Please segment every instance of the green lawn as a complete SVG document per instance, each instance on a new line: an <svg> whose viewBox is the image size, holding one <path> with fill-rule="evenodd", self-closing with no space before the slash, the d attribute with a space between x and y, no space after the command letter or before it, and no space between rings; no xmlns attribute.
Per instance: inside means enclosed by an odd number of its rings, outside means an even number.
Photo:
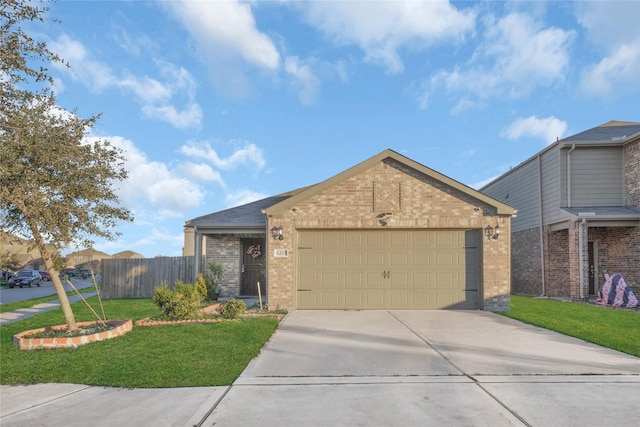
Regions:
<svg viewBox="0 0 640 427"><path fill-rule="evenodd" d="M81 346L75 349L20 351L12 342L13 335L27 330L64 323L64 319L60 308L19 322L0 326L0 384L65 383L138 388L200 386L217 386L231 384L257 354L276 329L278 322L272 318L256 318L215 323L144 327L137 327L122 337ZM159 314L159 308L149 299L125 299L104 301L106 316L112 320L130 318L134 321ZM94 320L87 308L80 302L72 305L78 321ZM95 305L97 298L93 297L89 300Z"/></svg>
<svg viewBox="0 0 640 427"><path fill-rule="evenodd" d="M530 324L552 330L606 347L640 357L640 311L636 310L615 308L579 303L512 295L510 310L501 314Z"/></svg>

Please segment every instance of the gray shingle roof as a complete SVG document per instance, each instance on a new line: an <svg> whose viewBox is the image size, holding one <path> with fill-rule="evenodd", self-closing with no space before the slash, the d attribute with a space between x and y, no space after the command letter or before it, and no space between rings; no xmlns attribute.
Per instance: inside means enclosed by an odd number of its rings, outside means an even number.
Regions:
<svg viewBox="0 0 640 427"><path fill-rule="evenodd" d="M617 125L602 125L568 137L560 140L564 142L613 142L625 140L631 136L640 132L640 123L629 123L631 124Z"/></svg>
<svg viewBox="0 0 640 427"><path fill-rule="evenodd" d="M307 188L303 188L280 194L239 206L216 212L201 216L187 221L185 225L187 226L223 228L228 227L253 227L264 226L266 223L266 217L261 211L288 198Z"/></svg>
<svg viewBox="0 0 640 427"><path fill-rule="evenodd" d="M582 207L564 208L563 210L578 217L584 217L591 220L640 220L640 209L632 207L620 206L614 206L612 207Z"/></svg>

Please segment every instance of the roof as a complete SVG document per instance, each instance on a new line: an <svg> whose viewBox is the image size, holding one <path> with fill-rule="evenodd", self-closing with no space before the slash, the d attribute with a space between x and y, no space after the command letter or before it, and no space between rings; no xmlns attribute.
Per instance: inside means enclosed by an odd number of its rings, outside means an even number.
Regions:
<svg viewBox="0 0 640 427"><path fill-rule="evenodd" d="M563 208L563 210L578 218L584 218L590 221L640 221L640 209L632 207L618 206L614 206L612 207L583 207Z"/></svg>
<svg viewBox="0 0 640 427"><path fill-rule="evenodd" d="M568 137L561 140L558 142L569 143L624 143L629 141L635 137L640 135L640 123L632 122L623 122L611 121L602 125Z"/></svg>
<svg viewBox="0 0 640 427"><path fill-rule="evenodd" d="M439 181L459 191L496 208L499 214L514 215L517 211L510 206L501 202L410 159L392 150L388 149L351 168L320 183L249 203L247 204L202 216L186 221L185 227L204 229L228 230L235 229L263 229L266 225L266 216L278 216L285 210L302 200L306 199L323 191L387 159L391 158Z"/></svg>
<svg viewBox="0 0 640 427"><path fill-rule="evenodd" d="M144 258L144 256L143 255L130 250L125 250L112 255L112 258L127 259L140 258Z"/></svg>
<svg viewBox="0 0 640 427"><path fill-rule="evenodd" d="M264 228L266 225L266 218L262 212L264 209L290 197L300 191L305 190L303 188L263 199L239 206L216 212L205 215L186 221L185 227L191 227L204 228L208 227L219 228L233 228L237 227L250 228Z"/></svg>
<svg viewBox="0 0 640 427"><path fill-rule="evenodd" d="M542 154L555 148L576 145L585 145L589 146L600 145L624 145L640 137L640 122L632 122L610 121L601 125L554 142L518 165L514 167L485 185L479 190L482 191L506 176L514 172L521 167L528 164Z"/></svg>
<svg viewBox="0 0 640 427"><path fill-rule="evenodd" d="M512 207L497 200L481 193L467 186L406 157L392 150L388 149L379 154L368 159L353 167L318 184L309 187L286 199L278 203L268 207L264 211L267 216L277 216L300 201L306 199L323 191L341 182L362 172L387 159L392 159L459 191L496 208L498 214L514 215L516 211Z"/></svg>

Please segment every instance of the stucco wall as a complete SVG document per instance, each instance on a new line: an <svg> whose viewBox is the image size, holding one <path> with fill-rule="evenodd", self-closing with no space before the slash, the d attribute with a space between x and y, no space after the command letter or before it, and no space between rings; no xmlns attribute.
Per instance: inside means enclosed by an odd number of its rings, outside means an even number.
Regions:
<svg viewBox="0 0 640 427"><path fill-rule="evenodd" d="M486 310L506 310L509 306L510 282L510 217L498 216L495 209L449 187L402 164L390 160L376 165L367 170L301 202L276 218L269 218L268 228L281 225L285 231L283 241L268 239L269 285L268 295L270 307L296 308L296 298L297 230L311 229L483 229L488 225L500 225L502 232L501 238L488 240L483 237L482 308ZM379 213L393 213L386 225L381 225ZM288 257L274 257L274 249L288 249Z"/></svg>

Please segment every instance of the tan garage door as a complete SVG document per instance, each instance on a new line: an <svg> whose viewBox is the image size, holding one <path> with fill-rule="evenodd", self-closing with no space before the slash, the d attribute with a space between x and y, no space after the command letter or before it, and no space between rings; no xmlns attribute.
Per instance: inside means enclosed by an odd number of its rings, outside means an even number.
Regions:
<svg viewBox="0 0 640 427"><path fill-rule="evenodd" d="M480 274L479 248L481 235L477 230L424 230L312 231L299 231L297 296L299 309L436 309L451 308L472 309L479 308Z"/></svg>

